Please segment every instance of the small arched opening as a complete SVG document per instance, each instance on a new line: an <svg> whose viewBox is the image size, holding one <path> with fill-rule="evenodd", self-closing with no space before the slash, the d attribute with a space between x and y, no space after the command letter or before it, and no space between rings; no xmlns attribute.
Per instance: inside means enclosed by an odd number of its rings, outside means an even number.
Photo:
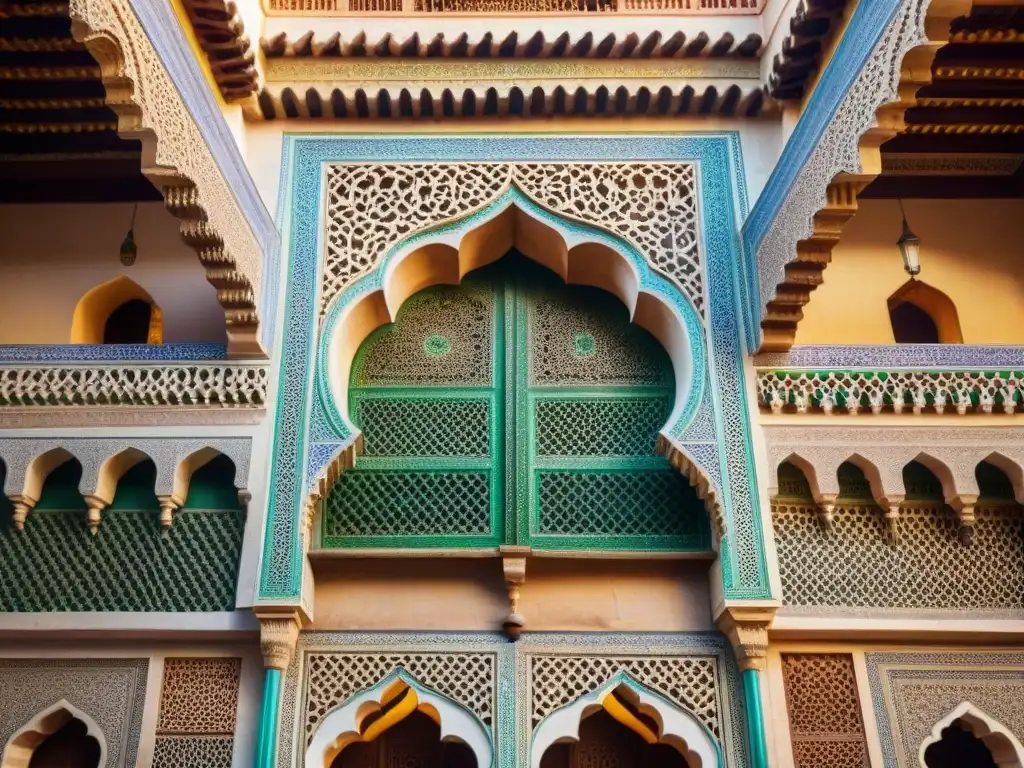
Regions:
<svg viewBox="0 0 1024 768"><path fill-rule="evenodd" d="M379 766L415 766L419 768L477 768L476 760L472 751L463 743L455 741L441 741L440 725L422 712L414 711L394 726L386 730L371 741L350 744L331 762L329 768L375 768ZM383 710L369 723L368 727L387 716Z"/></svg>
<svg viewBox="0 0 1024 768"><path fill-rule="evenodd" d="M70 342L74 344L161 344L163 340L163 317L162 312L149 293L134 281L122 275L93 288L84 295L77 305L73 317Z"/></svg>
<svg viewBox="0 0 1024 768"><path fill-rule="evenodd" d="M916 279L911 279L889 298L888 306L894 339L897 344L964 343L957 310L951 299L944 293Z"/></svg>
<svg viewBox="0 0 1024 768"><path fill-rule="evenodd" d="M1011 731L966 700L936 723L928 737L921 743L918 756L920 765L924 768L1021 768L1024 763L1024 747Z"/></svg>
<svg viewBox="0 0 1024 768"><path fill-rule="evenodd" d="M926 748L924 758L927 768L987 768L999 768L991 752L981 739L974 735L963 720L957 719L941 731L941 739Z"/></svg>
<svg viewBox="0 0 1024 768"><path fill-rule="evenodd" d="M63 700L40 713L13 735L4 748L0 762L0 768L97 768L104 762L106 755L106 744L102 733L94 720Z"/></svg>
<svg viewBox="0 0 1024 768"><path fill-rule="evenodd" d="M602 709L581 721L578 742L553 744L544 754L541 760L541 768L655 768L689 768L689 764L677 749L667 744L650 743L635 731L623 725ZM641 713L636 716L652 730L656 725Z"/></svg>

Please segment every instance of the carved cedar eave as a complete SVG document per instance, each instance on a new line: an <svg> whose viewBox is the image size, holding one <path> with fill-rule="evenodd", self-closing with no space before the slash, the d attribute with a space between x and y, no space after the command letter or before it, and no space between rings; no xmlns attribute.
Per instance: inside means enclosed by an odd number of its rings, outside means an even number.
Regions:
<svg viewBox="0 0 1024 768"><path fill-rule="evenodd" d="M762 337L759 352L785 352L794 344L798 324L803 317L802 307L809 302L812 291L823 282L823 273L831 259L832 250L840 239L843 226L857 212L857 198L861 191L882 172L881 145L906 130L905 112L915 105L918 90L933 81L932 64L939 49L948 43L952 21L969 12L972 0L950 0L929 5L924 26L926 40L909 51L902 60L896 98L878 108L872 126L858 138L859 173L839 173L827 187L824 204L813 217L810 236L798 242L793 259L786 264L783 281L777 285L774 297L767 302L761 325Z"/></svg>
<svg viewBox="0 0 1024 768"><path fill-rule="evenodd" d="M105 89L105 104L118 116L117 132L122 138L138 140L141 145L141 173L162 193L168 211L180 220L181 238L195 251L206 271L207 280L217 289L218 300L224 309L229 358L266 357L259 338L259 320L255 287L226 245L224 238L211 221L213 217L195 181L179 169L158 161L158 144L162 141L157 128L149 123L147 114L138 100L139 86L128 76L122 42L112 32L94 29L87 20L75 14L72 6L72 36L84 45L100 66L100 79ZM151 105L148 109L172 109L177 105ZM182 119L192 120L182 104ZM156 87L147 83L142 86L152 92ZM160 98L151 94L150 99Z"/></svg>
<svg viewBox="0 0 1024 768"><path fill-rule="evenodd" d="M699 498L704 502L711 521L714 534L714 540L718 543L726 534L726 526L725 513L718 495L718 490L700 467L682 450L669 439L662 435L658 435L657 451L665 456L673 467L687 478L688 482L695 490Z"/></svg>
<svg viewBox="0 0 1024 768"><path fill-rule="evenodd" d="M235 3L222 0L184 0L183 4L190 22L210 65L213 76L224 99L229 102L245 99L259 90L258 74L255 64L255 55Z"/></svg>
<svg viewBox="0 0 1024 768"><path fill-rule="evenodd" d="M357 456L363 452L363 436L360 432L354 440L340 449L319 473L316 479L310 486L303 511L302 530L303 534L304 550L308 551L312 542L312 530L317 508L321 500L327 496L334 484L344 471L353 467Z"/></svg>

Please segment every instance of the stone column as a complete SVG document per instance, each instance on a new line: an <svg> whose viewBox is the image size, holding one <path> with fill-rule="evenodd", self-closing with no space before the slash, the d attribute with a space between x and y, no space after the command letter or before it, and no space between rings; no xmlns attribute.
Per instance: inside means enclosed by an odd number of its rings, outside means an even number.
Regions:
<svg viewBox="0 0 1024 768"><path fill-rule="evenodd" d="M731 642L741 671L746 712L748 746L750 751L752 768L768 768L767 745L760 687L760 675L766 668L768 640L768 627L776 611L773 606L727 606L716 620L718 626Z"/></svg>
<svg viewBox="0 0 1024 768"><path fill-rule="evenodd" d="M271 768L275 765L280 712L281 686L284 673L291 661L297 642L300 625L298 612L259 615L261 627L261 646L265 667L264 687L257 738L255 768Z"/></svg>

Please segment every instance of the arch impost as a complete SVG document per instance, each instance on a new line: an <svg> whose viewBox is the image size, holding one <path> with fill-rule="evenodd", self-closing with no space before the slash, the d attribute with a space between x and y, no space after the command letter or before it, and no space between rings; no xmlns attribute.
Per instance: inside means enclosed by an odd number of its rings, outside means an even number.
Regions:
<svg viewBox="0 0 1024 768"><path fill-rule="evenodd" d="M727 637L732 645L741 670L766 670L768 642L768 630L779 607L779 603L774 601L766 602L740 603L729 601L715 619L716 624Z"/></svg>
<svg viewBox="0 0 1024 768"><path fill-rule="evenodd" d="M23 530L28 514L34 507L38 503L38 499L28 495L22 494L16 494L8 497L13 506L13 510L12 521L15 529L19 531Z"/></svg>

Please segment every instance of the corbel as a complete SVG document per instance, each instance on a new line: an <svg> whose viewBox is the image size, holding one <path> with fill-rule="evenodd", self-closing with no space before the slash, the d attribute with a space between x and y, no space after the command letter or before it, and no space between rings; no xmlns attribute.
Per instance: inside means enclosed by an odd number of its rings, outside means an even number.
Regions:
<svg viewBox="0 0 1024 768"><path fill-rule="evenodd" d="M974 531L977 518L975 510L978 499L978 495L966 495L962 494L950 501L950 506L956 511L958 518L958 537L964 545L970 545L973 540Z"/></svg>
<svg viewBox="0 0 1024 768"><path fill-rule="evenodd" d="M501 545L500 550L502 558L503 575L508 595L510 611L502 625L506 635L513 643L519 639L525 625L525 619L518 611L520 595L520 587L525 583L527 556L532 552L531 547L511 545Z"/></svg>
<svg viewBox="0 0 1024 768"><path fill-rule="evenodd" d="M716 619L716 625L729 639L741 670L766 670L768 642L768 629L774 618L776 606L726 606Z"/></svg>
<svg viewBox="0 0 1024 768"><path fill-rule="evenodd" d="M296 648L301 623L298 611L293 609L280 612L258 612L257 616L260 621L260 646L265 668L285 671L290 664Z"/></svg>
<svg viewBox="0 0 1024 768"><path fill-rule="evenodd" d="M886 527L886 533L888 541L891 545L895 546L899 544L898 522L900 517L900 508L905 496L901 494L887 497L881 500L884 511L884 520Z"/></svg>
<svg viewBox="0 0 1024 768"><path fill-rule="evenodd" d="M93 494L89 494L83 498L87 506L87 524L92 535L96 536L101 520L101 512L109 506L109 502L97 495Z"/></svg>
<svg viewBox="0 0 1024 768"><path fill-rule="evenodd" d="M32 510L39 500L23 494L10 496L9 499L13 506L13 514L12 519L15 530L19 531L23 530L29 511Z"/></svg>
<svg viewBox="0 0 1024 768"><path fill-rule="evenodd" d="M169 529L172 524L174 512L182 506L183 500L179 497L173 494L157 496L160 507L160 525L164 530Z"/></svg>
<svg viewBox="0 0 1024 768"><path fill-rule="evenodd" d="M833 523L834 511L838 494L822 494L817 506L817 518L823 529L827 532L833 531Z"/></svg>

